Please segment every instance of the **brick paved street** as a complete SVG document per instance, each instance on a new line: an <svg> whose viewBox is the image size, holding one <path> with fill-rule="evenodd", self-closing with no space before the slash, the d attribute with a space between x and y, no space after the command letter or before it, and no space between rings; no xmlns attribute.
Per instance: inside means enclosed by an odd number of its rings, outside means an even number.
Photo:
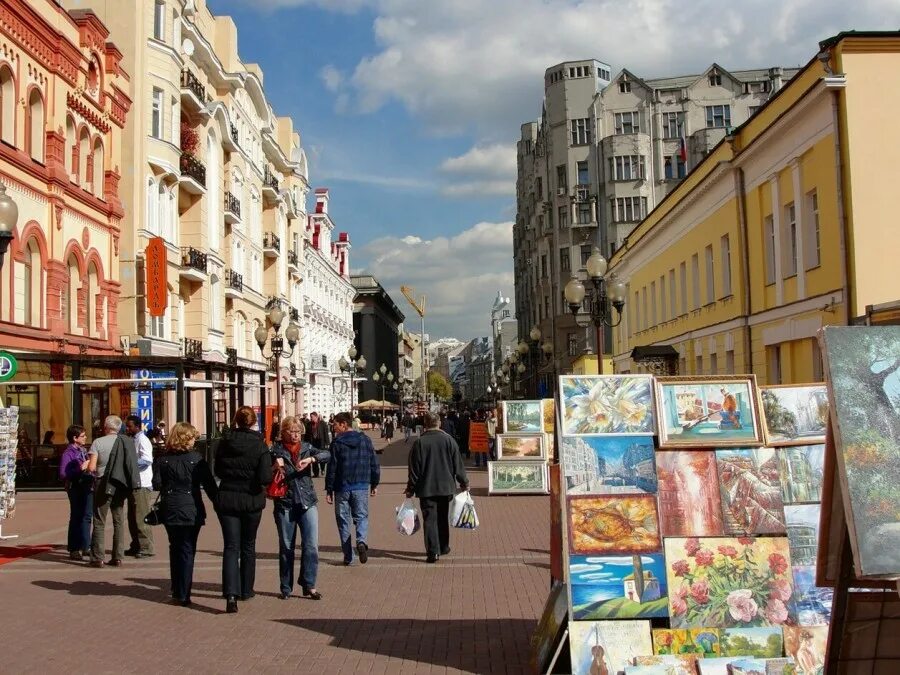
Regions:
<svg viewBox="0 0 900 675"><path fill-rule="evenodd" d="M167 544L164 530L155 528L157 556L148 560L128 560L124 567L95 569L67 560L64 543L68 505L63 493L21 493L16 518L4 523L4 532L21 534L4 545L55 545L48 553L0 566L0 595L4 618L0 673L60 672L236 672L241 671L327 673L527 673L530 638L549 586L549 518L547 497L487 497L487 474L482 470L469 470L481 526L476 532L452 531L452 553L435 565L425 565L422 536L403 537L394 530L393 516L405 483L406 448L401 437L381 454L383 473L379 495L371 500L370 559L366 566L343 567L332 509L324 503L322 478L316 480L320 493L320 565L318 585L324 600L278 599L276 534L270 508L264 513L258 541L257 598L241 604L238 615L226 615L220 592L221 536L217 520L211 519L202 530L196 567L192 609L169 605Z"/></svg>

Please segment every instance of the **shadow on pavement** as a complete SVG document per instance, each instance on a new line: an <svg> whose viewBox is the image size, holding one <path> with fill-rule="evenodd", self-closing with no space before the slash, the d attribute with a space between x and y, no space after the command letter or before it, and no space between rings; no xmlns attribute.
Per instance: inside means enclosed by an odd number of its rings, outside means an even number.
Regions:
<svg viewBox="0 0 900 675"><path fill-rule="evenodd" d="M528 644L537 624L535 620L523 619L447 620L400 619L277 619L276 622L330 636L329 646L408 660L413 654L418 662L470 672L529 672L529 650L520 647Z"/></svg>
<svg viewBox="0 0 900 675"><path fill-rule="evenodd" d="M91 581L81 580L68 583L49 580L33 580L32 584L49 590L67 592L71 595L107 597L116 596L139 599L160 604L170 604L169 589L170 583L169 579L146 579L132 580L127 581L139 581L134 584L120 584L107 581ZM194 603L189 608L203 613L218 614L224 613L224 609L217 610ZM202 584L194 584L195 588Z"/></svg>

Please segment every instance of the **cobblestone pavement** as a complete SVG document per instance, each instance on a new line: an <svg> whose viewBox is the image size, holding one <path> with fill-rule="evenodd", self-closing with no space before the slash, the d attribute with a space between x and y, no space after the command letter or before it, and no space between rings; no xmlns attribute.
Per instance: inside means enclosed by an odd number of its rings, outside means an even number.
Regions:
<svg viewBox="0 0 900 675"><path fill-rule="evenodd" d="M4 523L4 533L21 535L3 545L54 545L47 553L0 566L0 602L3 620L0 653L0 673L93 672L238 672L242 671L323 673L527 673L530 640L549 587L549 497L487 497L487 472L470 468L469 475L481 525L475 532L454 530L451 535L452 553L433 565L425 564L422 536L404 537L394 530L394 509L402 501L407 447L401 437L382 453L382 485L370 504L370 558L366 565L343 566L332 507L325 504L323 478L315 479L320 493L320 564L318 586L324 597L318 602L297 597L282 602L278 597L277 541L271 510L268 506L259 531L256 598L241 604L239 614L227 615L220 595L221 531L212 517L201 532L196 566L192 609L167 604L169 587L167 545L164 529L155 528L157 557L145 560L129 559L123 567L95 569L68 560L65 549L68 504L63 493L20 493L16 517Z"/></svg>

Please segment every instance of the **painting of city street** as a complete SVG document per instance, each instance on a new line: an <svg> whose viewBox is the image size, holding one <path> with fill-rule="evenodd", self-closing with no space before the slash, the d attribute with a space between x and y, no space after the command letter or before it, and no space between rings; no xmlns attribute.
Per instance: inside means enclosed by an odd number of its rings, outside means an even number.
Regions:
<svg viewBox="0 0 900 675"><path fill-rule="evenodd" d="M579 554L602 553L654 553L661 549L658 527L655 496L649 495L630 495L618 497L568 497L569 536L571 553Z"/></svg>
<svg viewBox="0 0 900 675"><path fill-rule="evenodd" d="M530 432L541 432L543 424L543 406L541 400L528 400L524 401L502 401L503 415L503 431L507 433Z"/></svg>
<svg viewBox="0 0 900 675"><path fill-rule="evenodd" d="M716 377L697 378L685 377L661 377L656 379L656 391L659 408L658 433L661 448L696 447L750 447L762 444L762 435L757 411L755 377L748 376L738 378Z"/></svg>
<svg viewBox="0 0 900 675"><path fill-rule="evenodd" d="M815 565L817 557L820 504L808 504L806 505L789 505L784 508L786 528L790 544L791 560L794 565Z"/></svg>
<svg viewBox="0 0 900 675"><path fill-rule="evenodd" d="M792 571L794 582L794 603L799 625L810 626L827 625L830 621L833 597L833 588L816 586L816 567L812 565L794 565Z"/></svg>
<svg viewBox="0 0 900 675"><path fill-rule="evenodd" d="M543 443L544 439L544 434L524 435L514 435L502 434L497 436L498 446L497 455L498 460L537 459L545 458Z"/></svg>
<svg viewBox="0 0 900 675"><path fill-rule="evenodd" d="M819 334L828 380L831 417L834 430L838 469L857 577L900 578L900 477L900 326L827 327Z"/></svg>
<svg viewBox="0 0 900 675"><path fill-rule="evenodd" d="M661 554L651 555L619 556L570 556L569 568L573 611L575 620L588 620L618 618L639 618L668 617L668 601L666 595L665 563Z"/></svg>
<svg viewBox="0 0 900 675"><path fill-rule="evenodd" d="M652 387L652 377L643 375L599 376L560 376L560 389L562 400L562 431L564 435L589 434L653 434L655 430Z"/></svg>
<svg viewBox="0 0 900 675"><path fill-rule="evenodd" d="M488 462L489 486L489 494L546 494L549 490L549 482L547 466L546 462L504 461Z"/></svg>
<svg viewBox="0 0 900 675"><path fill-rule="evenodd" d="M658 451L655 456L657 466L659 515L662 536L715 536L724 534L724 528L718 484L715 452L703 450Z"/></svg>
<svg viewBox="0 0 900 675"><path fill-rule="evenodd" d="M787 447L779 449L781 472L781 480L784 504L816 502L821 501L821 490L824 478L824 465L825 445L820 443L815 445Z"/></svg>
<svg viewBox="0 0 900 675"><path fill-rule="evenodd" d="M605 620L601 621L569 621L571 669L572 675L594 675L599 674L618 675L624 672L625 668L633 663L634 657L652 654L650 622L643 620L628 620L618 621Z"/></svg>
<svg viewBox="0 0 900 675"><path fill-rule="evenodd" d="M657 475L654 460L654 445L652 436L569 436L562 439L562 459L568 494L629 494L656 493Z"/></svg>
<svg viewBox="0 0 900 675"><path fill-rule="evenodd" d="M825 427L828 415L828 402L827 389L824 384L798 386L790 385L764 387L760 389L767 445L774 446L815 443L825 443Z"/></svg>
<svg viewBox="0 0 900 675"><path fill-rule="evenodd" d="M785 533L784 512L779 461L776 450L769 448L722 450L716 451L717 469L725 530L727 534L781 534Z"/></svg>

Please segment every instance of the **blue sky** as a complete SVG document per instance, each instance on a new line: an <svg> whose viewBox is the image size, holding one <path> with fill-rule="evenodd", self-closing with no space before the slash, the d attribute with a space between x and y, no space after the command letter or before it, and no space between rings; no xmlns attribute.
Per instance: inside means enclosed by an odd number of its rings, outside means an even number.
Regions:
<svg viewBox="0 0 900 675"><path fill-rule="evenodd" d="M818 0L815 12L808 0L752 0L724 5L718 0L647 0L637 4L603 0L222 0L206 0L213 14L230 14L237 23L240 57L263 67L267 95L277 114L292 116L309 156L311 187L331 187L331 212L340 230L349 231L352 240L351 267L375 274L407 314L412 314L398 290L402 282L428 295L427 331L433 335L466 338L489 333L489 309L497 290L512 296L512 223L515 213L515 145L521 123L536 119L540 113L544 69L567 59L597 58L647 77L701 72L714 61L729 69L805 64L816 52L818 41L839 31L900 25L900 4L895 0Z"/></svg>

